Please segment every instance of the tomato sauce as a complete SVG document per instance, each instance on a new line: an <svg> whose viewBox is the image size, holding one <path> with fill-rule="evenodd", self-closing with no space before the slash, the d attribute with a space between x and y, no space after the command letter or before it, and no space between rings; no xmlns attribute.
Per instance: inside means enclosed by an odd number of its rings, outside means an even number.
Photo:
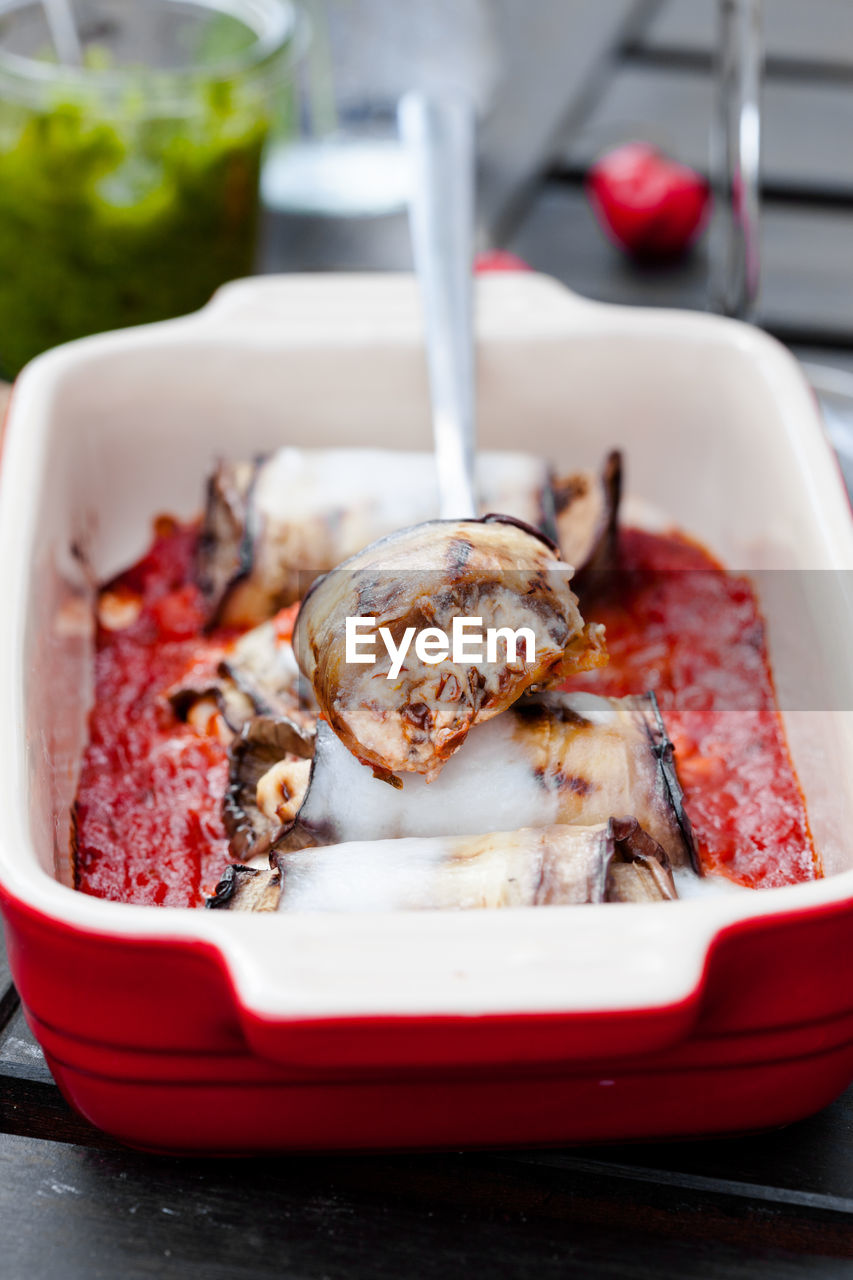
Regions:
<svg viewBox="0 0 853 1280"><path fill-rule="evenodd" d="M606 624L610 666L574 680L571 684L615 696L654 690L676 749L676 761L704 867L756 888L812 879L819 873L802 797L787 750L766 655L763 623L749 582L725 572L704 550L683 538L626 530L621 535L619 570L590 585L581 602L586 616ZM234 632L203 633L201 601L191 578L196 535L192 528L164 524L147 555L111 585L112 595L142 604L133 620L117 629L97 628L95 700L78 792L75 819L77 888L101 898L157 905L200 906L230 859L219 807L227 780L227 755L221 743L180 722L163 694L189 669L214 668Z"/></svg>
<svg viewBox="0 0 853 1280"><path fill-rule="evenodd" d="M181 527L164 530L145 557L110 586L117 596L142 597L142 609L134 623L117 631L98 626L95 663L95 699L76 802L76 887L96 896L119 901L172 906L200 906L230 860L220 810L227 779L227 752L217 739L201 735L178 720L163 694L193 663L214 665L229 636L223 633L204 637L200 594L191 582L196 531Z"/></svg>
<svg viewBox="0 0 853 1280"><path fill-rule="evenodd" d="M581 601L585 616L605 624L610 662L603 668L573 680L570 684L614 697L654 691L676 752L676 764L703 867L751 887L772 887L812 879L821 873L807 822L804 800L789 755L767 658L763 621L749 580L726 572L705 550L681 535L663 536L630 529L620 533L620 565L616 570L602 573Z"/></svg>

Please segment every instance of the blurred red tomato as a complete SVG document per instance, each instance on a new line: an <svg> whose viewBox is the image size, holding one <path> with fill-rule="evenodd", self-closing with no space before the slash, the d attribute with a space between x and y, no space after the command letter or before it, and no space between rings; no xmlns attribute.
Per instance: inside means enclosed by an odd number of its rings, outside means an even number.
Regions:
<svg viewBox="0 0 853 1280"><path fill-rule="evenodd" d="M670 159L650 144L635 141L607 153L589 170L586 182L587 193L600 224L612 240L639 258L672 258L683 252L701 233L710 211L711 197L708 182L693 170Z"/></svg>
<svg viewBox="0 0 853 1280"><path fill-rule="evenodd" d="M478 273L494 271L527 271L532 270L525 261L516 255L506 250L490 250L476 255L474 261L474 270Z"/></svg>

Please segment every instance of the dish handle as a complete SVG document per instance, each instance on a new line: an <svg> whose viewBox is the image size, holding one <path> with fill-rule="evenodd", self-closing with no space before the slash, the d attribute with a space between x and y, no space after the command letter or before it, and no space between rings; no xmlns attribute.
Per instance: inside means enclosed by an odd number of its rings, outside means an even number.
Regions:
<svg viewBox="0 0 853 1280"><path fill-rule="evenodd" d="M336 918L333 931L320 916L291 917L285 935L280 917L230 921L228 959L243 1034L254 1052L268 1060L303 1068L370 1069L561 1063L661 1052L690 1036L700 1014L708 956L717 928L694 913L673 912L661 929L660 908L611 907L602 911L571 908L529 913L409 913L405 916Z"/></svg>
<svg viewBox="0 0 853 1280"><path fill-rule="evenodd" d="M252 277L223 285L203 309L171 324L174 332L180 326L186 337L200 330L230 343L253 345L353 348L375 343L421 346L424 337L422 310L415 276L408 274L305 274ZM475 276L474 285L476 335L479 340L539 340L589 332L616 310L581 297L550 276L529 271L514 271Z"/></svg>

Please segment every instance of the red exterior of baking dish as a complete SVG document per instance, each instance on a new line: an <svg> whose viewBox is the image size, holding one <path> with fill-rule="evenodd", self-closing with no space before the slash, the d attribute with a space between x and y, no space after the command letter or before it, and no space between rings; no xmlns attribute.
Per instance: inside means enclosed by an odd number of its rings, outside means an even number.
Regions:
<svg viewBox="0 0 853 1280"><path fill-rule="evenodd" d="M90 1121L131 1145L164 1151L237 1153L262 1150L581 1142L723 1133L783 1124L805 1116L832 1100L853 1079L853 903L740 922L717 936L699 987L690 999L668 1008L607 1013L265 1021L241 1005L218 951L199 942L124 939L73 929L3 894L10 962L28 1020L67 1099Z"/></svg>

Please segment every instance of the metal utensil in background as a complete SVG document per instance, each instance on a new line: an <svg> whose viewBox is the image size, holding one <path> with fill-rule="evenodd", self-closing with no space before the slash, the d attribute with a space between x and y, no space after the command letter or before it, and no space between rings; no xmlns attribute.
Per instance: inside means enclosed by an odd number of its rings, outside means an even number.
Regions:
<svg viewBox="0 0 853 1280"><path fill-rule="evenodd" d="M722 313L755 323L760 289L760 202L761 88L763 64L762 0L718 0L717 113L712 138L712 170L721 207L714 230L711 290L713 307ZM829 439L835 451L850 495L853 501L853 376L845 370L801 360L801 367L817 398Z"/></svg>
<svg viewBox="0 0 853 1280"><path fill-rule="evenodd" d="M414 260L422 295L441 518L470 518L478 515L474 475L476 447L471 265L473 250L475 133L474 109L468 100L454 96L433 97L412 92L402 98L397 112L401 138L409 153L411 178L410 221Z"/></svg>
<svg viewBox="0 0 853 1280"><path fill-rule="evenodd" d="M719 38L717 58L717 116L711 136L711 169L720 209L713 228L711 264L712 268L711 290L713 306L723 314L751 321L755 319L760 279L759 213L760 209L759 167L760 157L760 91L763 61L761 0L718 0Z"/></svg>

